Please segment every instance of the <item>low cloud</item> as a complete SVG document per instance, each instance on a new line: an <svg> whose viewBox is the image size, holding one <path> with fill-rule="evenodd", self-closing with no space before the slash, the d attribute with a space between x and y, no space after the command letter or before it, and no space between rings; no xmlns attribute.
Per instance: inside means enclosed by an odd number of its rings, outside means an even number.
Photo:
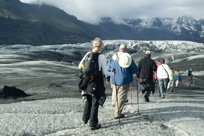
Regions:
<svg viewBox="0 0 204 136"><path fill-rule="evenodd" d="M195 18L204 18L204 0L170 0L172 1L166 0L113 0L21 0L22 2L29 3L47 4L52 5L59 8L63 10L69 14L76 16L78 19L89 23L93 23L94 24L100 22L101 17L108 17L112 18L115 22L120 22L121 18L138 18L161 17L170 17L174 18L180 16L186 15L187 16L191 16Z"/></svg>

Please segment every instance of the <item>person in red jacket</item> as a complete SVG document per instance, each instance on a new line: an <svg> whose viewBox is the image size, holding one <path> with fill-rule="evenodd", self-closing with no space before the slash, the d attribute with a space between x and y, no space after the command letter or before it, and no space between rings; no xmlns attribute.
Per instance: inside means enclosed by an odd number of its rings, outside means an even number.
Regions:
<svg viewBox="0 0 204 136"><path fill-rule="evenodd" d="M156 71L153 71L153 76L154 80L157 80L157 75ZM160 63L162 62L158 62L156 63L157 67L162 64Z"/></svg>
<svg viewBox="0 0 204 136"><path fill-rule="evenodd" d="M156 87L158 89L159 95L160 96L159 86L158 88L157 84L158 78L157 77L157 73L158 72L154 71L153 72L154 86L152 92L153 96L155 93ZM161 62L157 61L159 62L156 63L157 67L161 65Z"/></svg>

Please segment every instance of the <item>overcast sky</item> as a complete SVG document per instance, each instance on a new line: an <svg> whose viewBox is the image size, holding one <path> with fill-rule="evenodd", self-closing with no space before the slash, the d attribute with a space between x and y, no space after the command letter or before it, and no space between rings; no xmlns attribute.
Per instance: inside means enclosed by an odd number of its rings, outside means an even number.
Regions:
<svg viewBox="0 0 204 136"><path fill-rule="evenodd" d="M121 17L122 18L138 18L161 17L173 17L173 18L184 15L187 16L191 16L195 18L204 18L204 0L21 0L22 2L29 3L37 2L38 4L45 3L51 5L53 5L61 9L62 9L69 14L76 16L78 19L86 22L93 23L97 23L99 22L101 17L110 17L116 22L120 22Z"/></svg>

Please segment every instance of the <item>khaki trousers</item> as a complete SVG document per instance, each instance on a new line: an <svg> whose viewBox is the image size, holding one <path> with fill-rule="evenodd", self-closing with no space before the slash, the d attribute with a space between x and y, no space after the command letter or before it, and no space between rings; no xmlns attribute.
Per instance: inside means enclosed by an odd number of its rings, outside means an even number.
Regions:
<svg viewBox="0 0 204 136"><path fill-rule="evenodd" d="M167 90L172 91L174 86L174 80L170 80L167 87Z"/></svg>
<svg viewBox="0 0 204 136"><path fill-rule="evenodd" d="M115 108L114 116L117 117L121 115L125 101L127 100L127 95L129 88L129 84L127 85L120 86L116 85L112 85L112 104Z"/></svg>
<svg viewBox="0 0 204 136"><path fill-rule="evenodd" d="M181 81L177 80L175 82L177 88L178 86L180 82Z"/></svg>

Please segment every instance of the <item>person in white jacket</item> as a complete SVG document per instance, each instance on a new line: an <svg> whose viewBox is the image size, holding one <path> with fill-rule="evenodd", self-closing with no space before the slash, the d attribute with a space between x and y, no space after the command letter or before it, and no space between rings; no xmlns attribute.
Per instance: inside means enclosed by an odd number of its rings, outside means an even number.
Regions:
<svg viewBox="0 0 204 136"><path fill-rule="evenodd" d="M171 78L170 73L171 75L171 72L169 66L167 64L163 64L165 63L165 61L162 57L162 59L160 59L161 65L158 66L157 71L157 77L159 82L159 86L160 90L161 98L165 98L165 93L167 89L167 85L169 80L173 80L168 78Z"/></svg>

